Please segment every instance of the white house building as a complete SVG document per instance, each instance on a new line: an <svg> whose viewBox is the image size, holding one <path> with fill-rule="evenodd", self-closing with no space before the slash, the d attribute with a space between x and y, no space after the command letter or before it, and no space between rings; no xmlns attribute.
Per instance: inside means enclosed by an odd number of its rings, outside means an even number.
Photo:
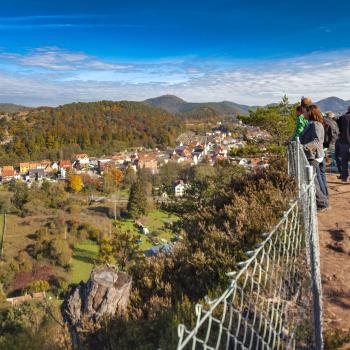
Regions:
<svg viewBox="0 0 350 350"><path fill-rule="evenodd" d="M182 197L184 194L186 190L189 187L187 183L186 185L182 180L179 180L174 183L174 193L175 197Z"/></svg>

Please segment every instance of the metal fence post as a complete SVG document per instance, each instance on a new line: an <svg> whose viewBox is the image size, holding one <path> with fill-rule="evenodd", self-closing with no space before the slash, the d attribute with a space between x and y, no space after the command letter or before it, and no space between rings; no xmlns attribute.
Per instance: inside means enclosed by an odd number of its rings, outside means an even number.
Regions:
<svg viewBox="0 0 350 350"><path fill-rule="evenodd" d="M310 250L311 276L312 282L313 304L314 326L314 331L316 350L323 350L324 348L323 340L322 307L322 294L321 279L320 268L319 245L316 211L316 199L314 182L313 167L311 166L306 166L307 179L310 185L309 193L310 209L310 220L308 236Z"/></svg>
<svg viewBox="0 0 350 350"><path fill-rule="evenodd" d="M300 144L299 137L297 137L296 142L296 176L298 188L298 192L300 196L301 191L301 187L300 172L301 171L300 166L299 146Z"/></svg>

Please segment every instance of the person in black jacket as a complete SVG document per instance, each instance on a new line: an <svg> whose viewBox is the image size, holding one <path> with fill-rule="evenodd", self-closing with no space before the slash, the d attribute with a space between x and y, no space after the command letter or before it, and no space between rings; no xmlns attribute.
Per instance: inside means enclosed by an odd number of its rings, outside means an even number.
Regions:
<svg viewBox="0 0 350 350"><path fill-rule="evenodd" d="M339 141L337 146L338 146L339 155L341 159L341 171L340 178L342 182L347 182L349 175L348 164L350 156L349 150L350 146L350 108L349 106L347 113L341 116L338 120L338 124L340 132Z"/></svg>

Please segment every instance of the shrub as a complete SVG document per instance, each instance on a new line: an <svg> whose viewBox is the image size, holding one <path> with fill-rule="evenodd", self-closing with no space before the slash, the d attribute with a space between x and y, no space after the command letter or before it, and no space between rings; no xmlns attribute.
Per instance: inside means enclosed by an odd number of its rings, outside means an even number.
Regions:
<svg viewBox="0 0 350 350"><path fill-rule="evenodd" d="M0 281L0 306L6 302L6 295L4 291L2 283Z"/></svg>
<svg viewBox="0 0 350 350"><path fill-rule="evenodd" d="M40 292L46 292L50 287L49 283L45 280L37 280L32 282L26 287L26 291L29 293Z"/></svg>
<svg viewBox="0 0 350 350"><path fill-rule="evenodd" d="M68 213L72 214L73 215L77 215L81 213L81 206L79 205L72 205L67 208Z"/></svg>
<svg viewBox="0 0 350 350"><path fill-rule="evenodd" d="M62 239L54 239L50 242L49 247L49 256L56 261L57 264L63 267L67 266L69 263L72 256L72 250L71 250L67 241Z"/></svg>
<svg viewBox="0 0 350 350"><path fill-rule="evenodd" d="M26 215L40 215L44 214L44 215L48 213L48 209L45 206L45 202L44 202L39 198L35 198L28 202L29 203L24 204L23 208L26 213Z"/></svg>
<svg viewBox="0 0 350 350"><path fill-rule="evenodd" d="M99 241L102 237L103 235L101 231L96 227L91 225L85 224L85 227L88 233L89 240L90 239L95 241Z"/></svg>
<svg viewBox="0 0 350 350"><path fill-rule="evenodd" d="M151 235L155 237L157 237L163 232L159 230L155 230L151 232Z"/></svg>
<svg viewBox="0 0 350 350"><path fill-rule="evenodd" d="M346 343L350 342L350 331L347 332L337 329L334 330L328 330L325 334L324 340L325 344L325 350L331 350L340 348L340 347Z"/></svg>
<svg viewBox="0 0 350 350"><path fill-rule="evenodd" d="M28 253L25 251L21 251L18 256L17 259L19 264L20 270L24 272L28 272L32 271L33 265L32 260Z"/></svg>
<svg viewBox="0 0 350 350"><path fill-rule="evenodd" d="M62 298L67 291L69 287L69 284L65 277L59 276L58 276L51 281L51 288L52 292L56 294L56 296Z"/></svg>
<svg viewBox="0 0 350 350"><path fill-rule="evenodd" d="M89 236L89 234L87 230L83 228L81 229L79 229L77 233L77 234L79 241L81 241L86 240Z"/></svg>

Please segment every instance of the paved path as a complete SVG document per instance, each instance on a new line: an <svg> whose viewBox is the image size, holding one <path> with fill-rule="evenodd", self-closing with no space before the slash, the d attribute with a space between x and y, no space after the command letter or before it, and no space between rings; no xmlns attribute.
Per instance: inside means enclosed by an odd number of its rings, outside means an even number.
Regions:
<svg viewBox="0 0 350 350"><path fill-rule="evenodd" d="M341 183L334 174L328 177L328 182L330 193L330 201L331 209L318 215L320 241L321 257L321 270L323 286L324 318L326 329L340 329L346 331L350 331L350 182L345 184Z"/></svg>

